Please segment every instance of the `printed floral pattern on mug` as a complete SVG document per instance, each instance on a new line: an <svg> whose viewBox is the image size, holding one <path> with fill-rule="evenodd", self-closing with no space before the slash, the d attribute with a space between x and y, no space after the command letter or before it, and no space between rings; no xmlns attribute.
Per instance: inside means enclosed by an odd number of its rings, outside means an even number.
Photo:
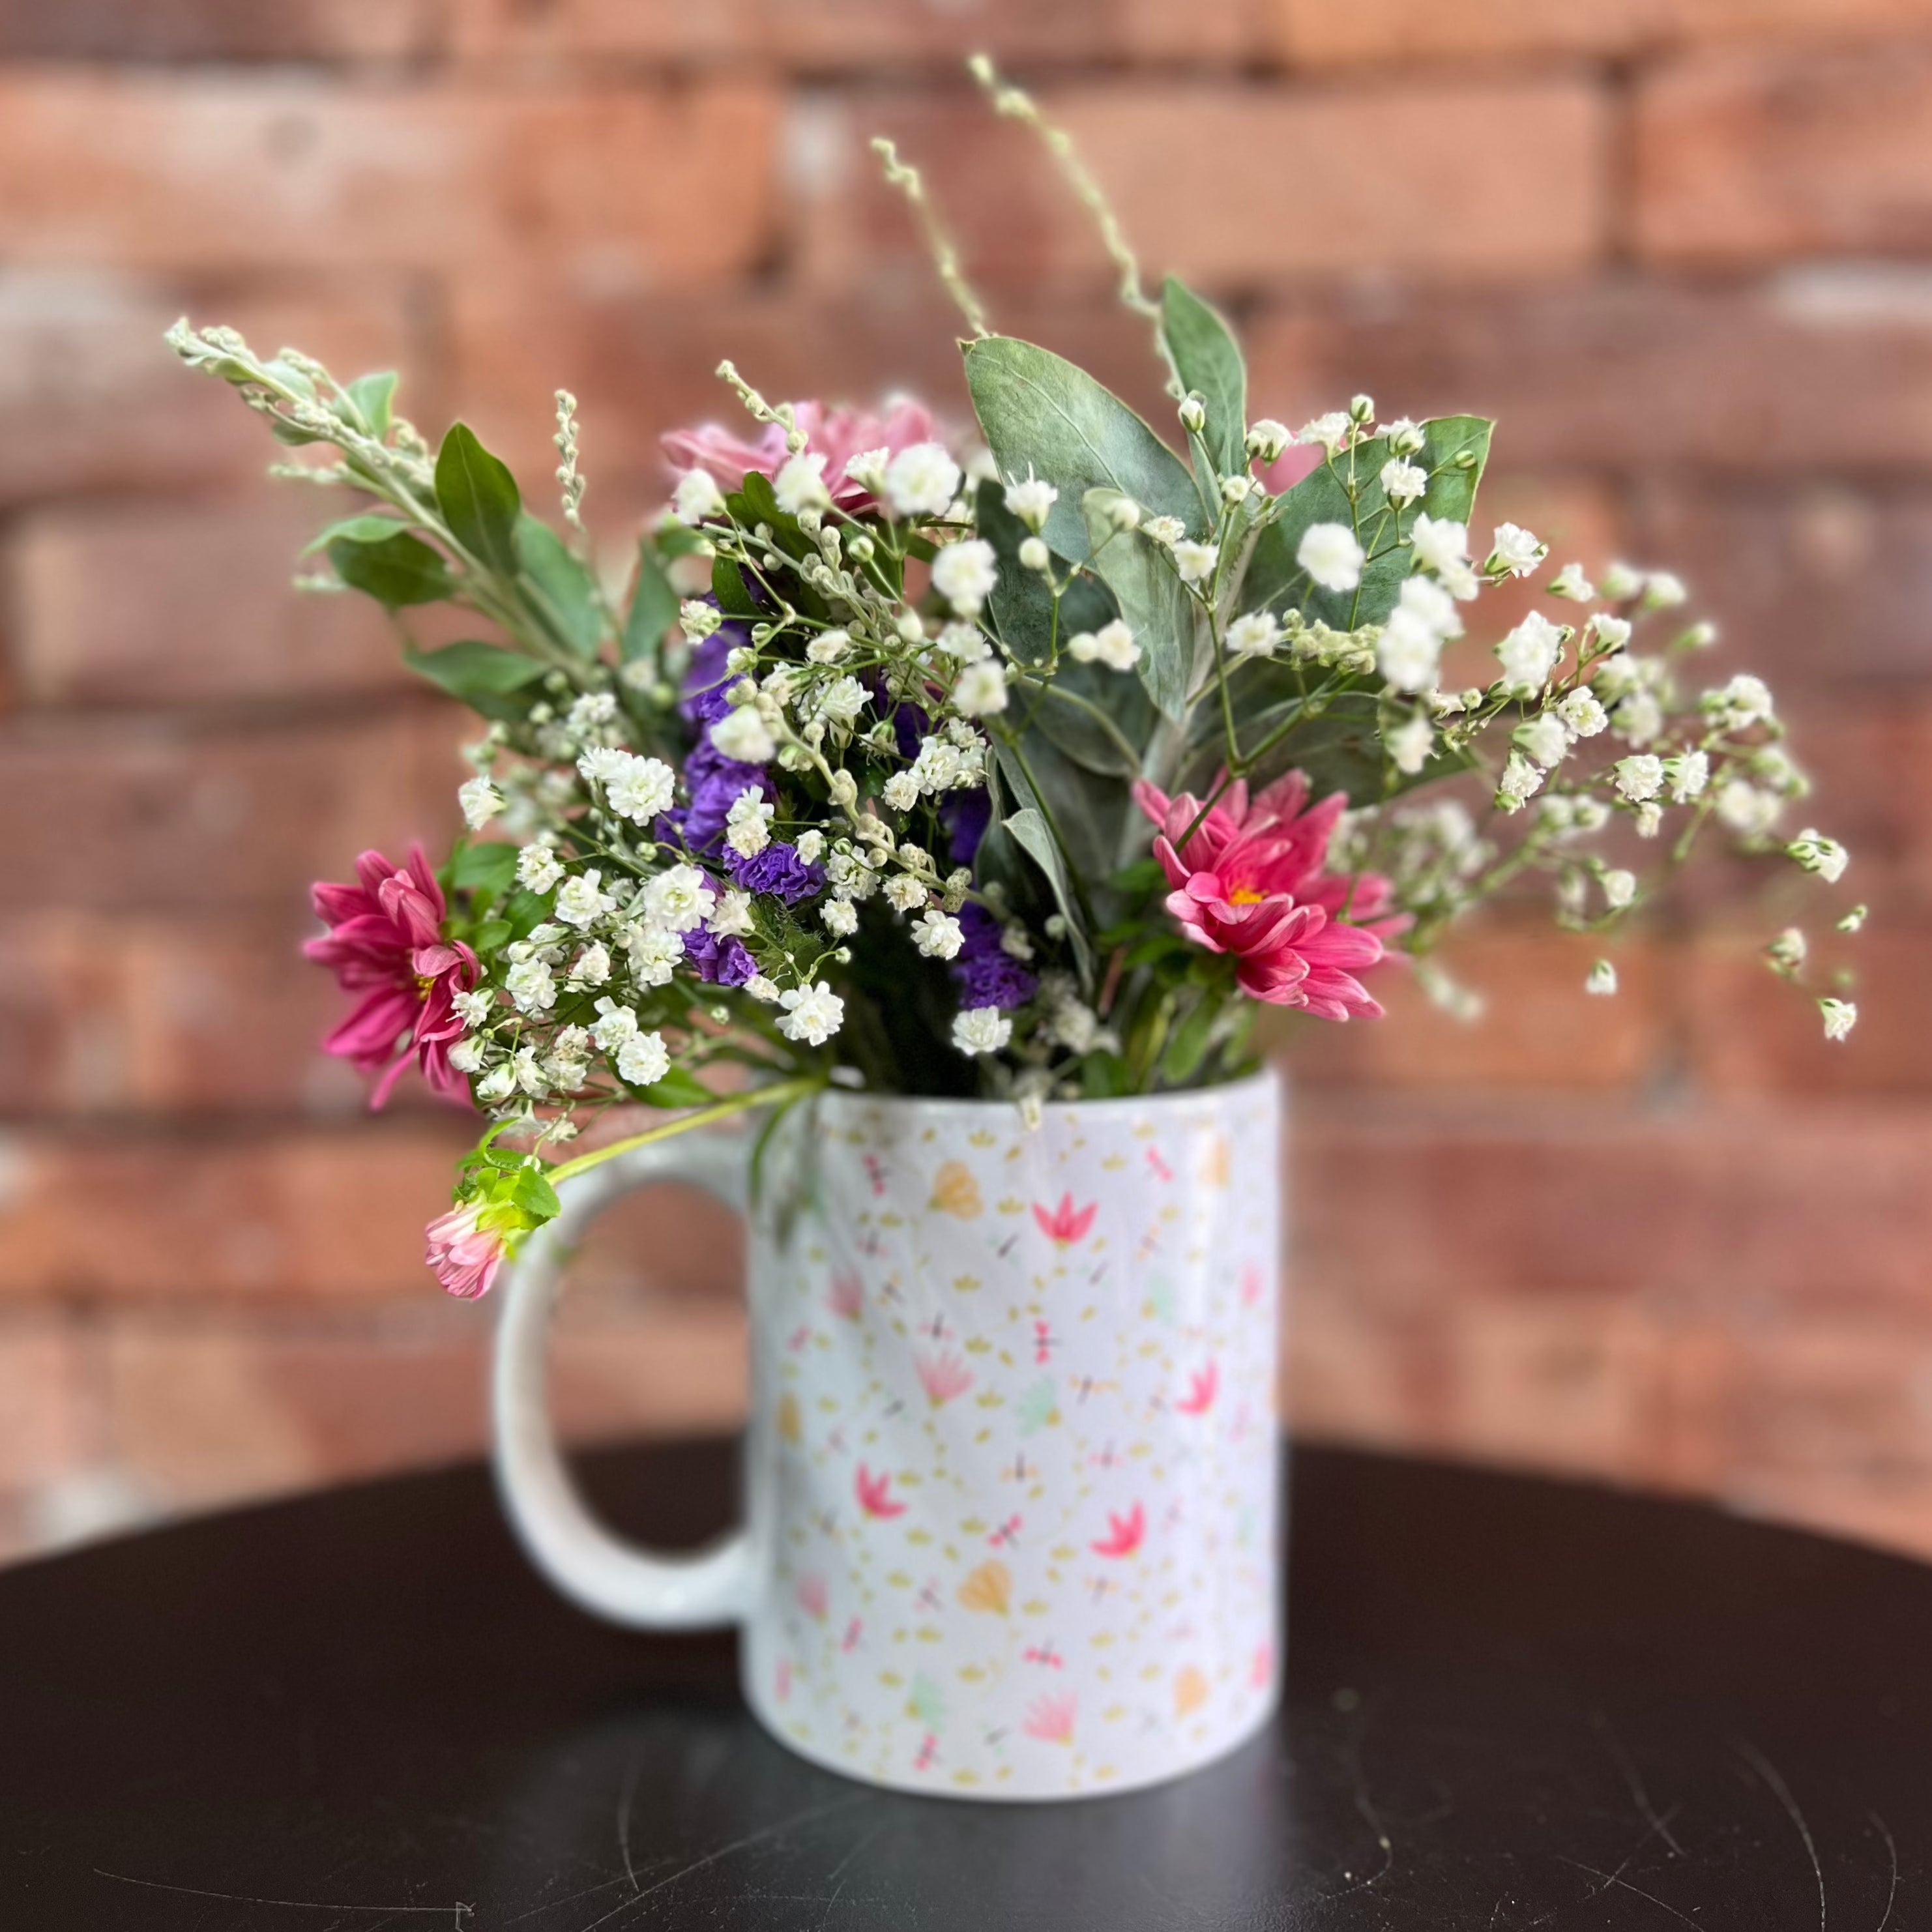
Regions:
<svg viewBox="0 0 1932 1932"><path fill-rule="evenodd" d="M751 1681L788 1686L770 1720L809 1753L886 1783L995 1795L1048 1795L1127 1786L1223 1750L1271 1708L1276 1680L1274 1098L1262 1086L1135 1105L1052 1110L1036 1132L1004 1108L932 1108L908 1139L906 1107L841 1096L824 1109L809 1200L770 1276L777 1304L760 1315L776 1345L765 1444L783 1500L772 1555L773 1610L752 1625L761 1658Z"/></svg>

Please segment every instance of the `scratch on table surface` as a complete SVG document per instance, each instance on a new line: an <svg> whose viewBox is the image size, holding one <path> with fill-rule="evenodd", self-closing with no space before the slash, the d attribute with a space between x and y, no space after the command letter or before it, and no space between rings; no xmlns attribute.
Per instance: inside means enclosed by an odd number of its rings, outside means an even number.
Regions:
<svg viewBox="0 0 1932 1932"><path fill-rule="evenodd" d="M633 1761L626 1774L619 1798L616 1820L617 1839L626 1876L631 1882L634 1894L638 1888L638 1881L633 1863L629 1840L629 1819L642 1769L643 1760L640 1757Z"/></svg>
<svg viewBox="0 0 1932 1932"><path fill-rule="evenodd" d="M1607 1874L1582 1862L1560 1853L1556 1855L1562 1862L1603 1881L1593 1898L1614 1886L1629 1892L1661 1909L1680 1922L1693 1927L1696 1932L1704 1932L1699 1922L1660 1898L1640 1888L1618 1873Z"/></svg>
<svg viewBox="0 0 1932 1932"><path fill-rule="evenodd" d="M820 1921L820 1932L825 1932L830 1922L832 1910L843 1894L846 1876L854 1862L884 1833L889 1821L880 1821L862 1834L827 1875L832 1884L832 1891L826 1901L826 1911Z"/></svg>
<svg viewBox="0 0 1932 1932"><path fill-rule="evenodd" d="M1606 1715L1599 1712L1592 1714L1592 1724L1625 1781L1640 1816L1655 1834L1662 1837L1674 1856L1684 1856L1684 1849L1669 1829L1669 1819L1659 1817L1637 1766L1612 1730Z"/></svg>
<svg viewBox="0 0 1932 1932"><path fill-rule="evenodd" d="M1826 1932L1827 1923L1827 1898L1821 1864L1814 1838L1802 1813L1783 1778L1765 1755L1744 1740L1737 1740L1733 1748L1773 1792L1798 1832L1812 1868L1819 1896L1820 1932Z"/></svg>
<svg viewBox="0 0 1932 1932"><path fill-rule="evenodd" d="M436 1916L449 1917L452 1932L463 1932L476 1908L472 1904L458 1901L448 1905L343 1904L323 1900L278 1898L242 1894L151 1880L94 1868L94 1876L113 1881L146 1888L225 1902L291 1910L331 1912L339 1917L356 1914Z"/></svg>
<svg viewBox="0 0 1932 1932"><path fill-rule="evenodd" d="M1868 1815L1883 1838L1889 1856L1890 1864L1889 1886L1884 1915L1876 1932L1885 1932L1890 1923L1895 1900L1899 1875L1898 1858L1895 1843L1883 1819L1874 1811Z"/></svg>
<svg viewBox="0 0 1932 1932"><path fill-rule="evenodd" d="M796 1813L684 1863L650 1886L639 1888L579 1931L591 1932L658 1892L749 1847L782 1835L802 1825L872 1801L874 1793L862 1791Z"/></svg>
<svg viewBox="0 0 1932 1932"><path fill-rule="evenodd" d="M1379 1870L1334 1892L1318 1895L1324 1904L1375 1886L1393 1871L1396 1860L1394 1844L1383 1820L1370 1800L1361 1756L1366 1725L1355 1727L1344 1754L1354 1782L1353 1798L1355 1808L1373 1833L1384 1861ZM1344 1878L1352 1876L1344 1871Z"/></svg>

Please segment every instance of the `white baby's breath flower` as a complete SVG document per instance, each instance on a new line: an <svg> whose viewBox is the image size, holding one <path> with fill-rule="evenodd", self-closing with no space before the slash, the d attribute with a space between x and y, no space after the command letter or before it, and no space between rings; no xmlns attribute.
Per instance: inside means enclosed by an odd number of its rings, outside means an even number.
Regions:
<svg viewBox="0 0 1932 1932"><path fill-rule="evenodd" d="M494 1006L495 994L487 986L465 991L457 991L452 994L452 1004L466 1026L475 1029L487 1024Z"/></svg>
<svg viewBox="0 0 1932 1932"><path fill-rule="evenodd" d="M1000 663L990 658L966 664L953 688L952 702L961 713L969 718L1004 712L1009 701L1005 671Z"/></svg>
<svg viewBox="0 0 1932 1932"><path fill-rule="evenodd" d="M709 736L714 747L727 758L737 762L755 764L767 764L776 754L777 745L770 728L754 705L736 706L710 727Z"/></svg>
<svg viewBox="0 0 1932 1932"><path fill-rule="evenodd" d="M632 976L640 986L653 987L669 984L685 951L681 934L656 925L634 925L627 928L622 934Z"/></svg>
<svg viewBox="0 0 1932 1932"><path fill-rule="evenodd" d="M1516 728L1512 741L1538 765L1550 770L1562 762L1567 754L1571 741L1569 730L1562 718L1552 712L1545 712L1526 721Z"/></svg>
<svg viewBox="0 0 1932 1932"><path fill-rule="evenodd" d="M1397 506L1405 506L1420 498L1428 488L1428 472L1417 464L1393 457L1382 466L1378 478L1386 497Z"/></svg>
<svg viewBox="0 0 1932 1932"><path fill-rule="evenodd" d="M718 938L743 936L755 929L749 893L737 888L728 888L718 894L713 909L705 921L706 929Z"/></svg>
<svg viewBox="0 0 1932 1932"><path fill-rule="evenodd" d="M846 655L850 646L850 634L842 628L832 628L814 637L806 646L806 654L808 662L823 667L836 664Z"/></svg>
<svg viewBox="0 0 1932 1932"><path fill-rule="evenodd" d="M1405 580L1398 595L1396 610L1411 614L1426 626L1438 637L1444 640L1461 636L1464 630L1463 620L1454 598L1435 578L1413 574Z"/></svg>
<svg viewBox="0 0 1932 1932"><path fill-rule="evenodd" d="M1800 973L1804 966L1808 952L1808 942L1802 930L1794 926L1786 928L1768 943L1765 950L1768 961L1774 970L1790 977Z"/></svg>
<svg viewBox="0 0 1932 1932"><path fill-rule="evenodd" d="M1614 560L1604 573L1600 587L1602 595L1612 602L1622 602L1636 597L1643 587L1645 574L1626 562Z"/></svg>
<svg viewBox="0 0 1932 1932"><path fill-rule="evenodd" d="M1595 586L1589 581L1581 564L1574 561L1565 565L1550 581L1547 587L1550 594L1571 601L1586 602L1593 599L1596 594Z"/></svg>
<svg viewBox="0 0 1932 1932"><path fill-rule="evenodd" d="M1410 545L1415 558L1422 566L1443 576L1468 563L1466 524L1450 520L1432 518L1426 512L1418 514L1410 536Z"/></svg>
<svg viewBox="0 0 1932 1932"><path fill-rule="evenodd" d="M1330 412L1311 420L1297 433L1296 441L1306 445L1318 445L1332 456L1348 438L1354 426L1352 416L1346 411Z"/></svg>
<svg viewBox="0 0 1932 1932"><path fill-rule="evenodd" d="M1842 1042L1847 1038L1858 1020L1858 1009L1855 1004L1831 998L1820 998L1816 1003L1822 1021L1825 1038L1830 1042Z"/></svg>
<svg viewBox="0 0 1932 1932"><path fill-rule="evenodd" d="M1495 796L1498 808L1507 813L1519 812L1544 782L1544 772L1516 750L1512 749L1499 777Z"/></svg>
<svg viewBox="0 0 1932 1932"><path fill-rule="evenodd" d="M881 788L881 794L886 805L896 811L904 812L914 808L922 794L919 778L914 772L909 770L895 773L886 780Z"/></svg>
<svg viewBox="0 0 1932 1932"><path fill-rule="evenodd" d="M733 851L747 859L764 850L770 841L770 826L776 808L764 797L761 787L752 784L740 792L728 809L725 823L725 842Z"/></svg>
<svg viewBox="0 0 1932 1932"><path fill-rule="evenodd" d="M1529 531L1510 522L1497 526L1493 534L1492 550L1484 568L1491 575L1524 576L1536 568L1546 554L1548 546Z"/></svg>
<svg viewBox="0 0 1932 1932"><path fill-rule="evenodd" d="M1051 570L1052 555L1048 546L1038 536L1029 536L1021 542L1017 553L1018 560L1023 568L1037 574L1046 574Z"/></svg>
<svg viewBox="0 0 1932 1932"><path fill-rule="evenodd" d="M929 896L926 888L920 880L903 872L895 873L883 883L884 896L895 910L903 913L916 910L925 905Z"/></svg>
<svg viewBox="0 0 1932 1932"><path fill-rule="evenodd" d="M814 714L820 718L844 724L852 724L868 704L870 694L859 679L849 675L833 680L818 691L814 705Z"/></svg>
<svg viewBox="0 0 1932 1932"><path fill-rule="evenodd" d="M1762 679L1746 672L1735 675L1723 688L1704 693L1700 708L1729 728L1742 728L1768 719L1774 715L1774 699L1768 688Z"/></svg>
<svg viewBox="0 0 1932 1932"><path fill-rule="evenodd" d="M1116 618L1102 627L1098 632L1077 634L1068 640L1068 653L1078 662L1101 663L1112 669L1124 671L1132 669L1142 654L1131 630L1124 620Z"/></svg>
<svg viewBox="0 0 1932 1932"><path fill-rule="evenodd" d="M773 481L774 495L780 511L794 517L807 510L822 511L830 506L832 499L822 475L827 460L824 454L801 452L790 456L778 470Z"/></svg>
<svg viewBox="0 0 1932 1932"><path fill-rule="evenodd" d="M963 928L958 920L936 908L928 908L914 923L911 930L916 946L922 955L950 961L960 952L964 943Z"/></svg>
<svg viewBox="0 0 1932 1932"><path fill-rule="evenodd" d="M1846 934L1856 934L1862 930L1869 916L1868 908L1864 904L1856 906L1836 922L1836 930Z"/></svg>
<svg viewBox="0 0 1932 1932"><path fill-rule="evenodd" d="M1398 606L1390 614L1377 644L1377 668L1381 676L1397 690L1414 695L1429 690L1437 680L1442 646L1441 633L1414 610Z"/></svg>
<svg viewBox="0 0 1932 1932"><path fill-rule="evenodd" d="M856 931L859 916L850 902L834 897L826 899L820 908L820 917L827 930L837 937L849 937Z"/></svg>
<svg viewBox="0 0 1932 1932"><path fill-rule="evenodd" d="M782 994L778 1003L784 1010L784 1016L778 1022L779 1032L788 1039L817 1047L838 1032L842 1024L844 1002L833 992L828 982L821 980L811 986L789 989Z"/></svg>
<svg viewBox="0 0 1932 1932"><path fill-rule="evenodd" d="M682 934L701 926L712 911L716 892L703 872L694 866L678 863L646 880L638 902L644 917L649 924L664 932Z"/></svg>
<svg viewBox="0 0 1932 1932"><path fill-rule="evenodd" d="M556 992L554 974L550 966L540 959L528 958L512 964L505 976L504 986L516 1008L526 1016L534 1016L548 1010L555 1004Z"/></svg>
<svg viewBox="0 0 1932 1932"><path fill-rule="evenodd" d="M1815 828L1807 827L1785 848L1788 856L1804 870L1822 878L1827 883L1835 884L1841 878L1850 862L1850 854L1844 844L1819 832Z"/></svg>
<svg viewBox="0 0 1932 1932"><path fill-rule="evenodd" d="M1426 432L1421 423L1403 416L1384 425L1382 433L1392 450L1400 456L1412 456L1422 451L1426 441Z"/></svg>
<svg viewBox="0 0 1932 1932"><path fill-rule="evenodd" d="M1614 965L1607 959L1599 959L1593 964L1586 977L1584 988L1588 994L1601 997L1613 996L1618 991L1618 978Z"/></svg>
<svg viewBox="0 0 1932 1932"><path fill-rule="evenodd" d="M586 930L615 908L616 899L602 889L599 868L592 868L567 880L557 892L554 903L554 916L559 921L580 930Z"/></svg>
<svg viewBox="0 0 1932 1932"><path fill-rule="evenodd" d="M1627 757L1618 761L1613 768L1614 780L1617 790L1623 798L1634 803L1655 799L1664 787L1665 775L1663 761L1654 755L1646 754Z"/></svg>
<svg viewBox="0 0 1932 1932"><path fill-rule="evenodd" d="M1579 687L1567 693L1554 707L1556 714L1572 733L1580 738L1593 737L1605 730L1609 722L1608 716L1594 693L1586 687Z"/></svg>
<svg viewBox="0 0 1932 1932"><path fill-rule="evenodd" d="M938 551L931 568L934 588L962 617L975 616L996 586L999 578L996 556L991 544L982 539L974 538L946 545Z"/></svg>
<svg viewBox="0 0 1932 1932"><path fill-rule="evenodd" d="M1708 783L1709 759L1702 750L1694 750L1665 760L1670 800L1680 804L1689 802L1701 796Z"/></svg>
<svg viewBox="0 0 1932 1932"><path fill-rule="evenodd" d="M937 642L939 650L962 663L976 662L989 656L992 646L977 625L956 621L946 625L940 632Z"/></svg>
<svg viewBox="0 0 1932 1932"><path fill-rule="evenodd" d="M1147 518L1141 526L1143 533L1152 541L1165 547L1171 547L1186 536L1186 526L1179 519L1171 516L1160 515Z"/></svg>
<svg viewBox="0 0 1932 1932"><path fill-rule="evenodd" d="M615 1065L620 1077L635 1088L647 1089L659 1083L669 1072L670 1063L668 1050L660 1032L655 1030L638 1033L620 1043L615 1058Z"/></svg>
<svg viewBox="0 0 1932 1932"><path fill-rule="evenodd" d="M1256 420L1247 430L1244 442L1245 452L1251 459L1270 465L1276 461L1294 436L1287 426L1276 419L1264 418Z"/></svg>
<svg viewBox="0 0 1932 1932"><path fill-rule="evenodd" d="M954 1045L968 1057L998 1052L1006 1046L1012 1036L1012 1022L997 1007L988 1006L963 1010L955 1016L951 1032Z"/></svg>
<svg viewBox="0 0 1932 1932"><path fill-rule="evenodd" d="M673 512L678 522L692 527L710 518L722 515L725 508L724 496L713 478L703 469L692 469L680 476L672 498Z"/></svg>
<svg viewBox="0 0 1932 1932"><path fill-rule="evenodd" d="M624 763L606 782L607 796L613 812L641 826L669 809L674 799L676 778L670 766L656 758L627 754Z"/></svg>
<svg viewBox="0 0 1932 1932"><path fill-rule="evenodd" d="M1689 594L1682 579L1669 572L1653 572L1648 575L1644 586L1642 602L1646 609L1658 609L1682 604Z"/></svg>
<svg viewBox="0 0 1932 1932"><path fill-rule="evenodd" d="M1502 668L1505 681L1512 691L1524 695L1541 689L1560 658L1564 640L1562 632L1540 612L1531 611L1494 649Z"/></svg>
<svg viewBox="0 0 1932 1932"><path fill-rule="evenodd" d="M1433 725L1426 715L1417 714L1389 732L1385 740L1392 761L1399 772L1406 776L1414 776L1423 771L1433 748L1435 735Z"/></svg>
<svg viewBox="0 0 1932 1932"><path fill-rule="evenodd" d="M1006 510L1037 534L1042 529L1060 493L1051 483L1034 476L1030 466L1027 477L1006 484L1004 499Z"/></svg>
<svg viewBox="0 0 1932 1932"><path fill-rule="evenodd" d="M554 851L546 846L533 843L522 848L518 855L516 874L518 884L532 892L540 893L548 892L562 875L564 868Z"/></svg>
<svg viewBox="0 0 1932 1932"><path fill-rule="evenodd" d="M886 500L894 513L900 517L943 517L951 506L962 482L962 470L944 446L934 441L911 445L898 452L888 463L884 478Z"/></svg>
<svg viewBox="0 0 1932 1932"><path fill-rule="evenodd" d="M594 986L604 984L610 979L611 968L610 957L608 949L600 940L586 946L571 967L568 977L571 983L578 986Z"/></svg>
<svg viewBox="0 0 1932 1932"><path fill-rule="evenodd" d="M466 824L472 831L480 830L505 808L506 802L502 794L488 778L478 776L467 780L458 788L458 798Z"/></svg>
<svg viewBox="0 0 1932 1932"><path fill-rule="evenodd" d="M1602 873L1599 880L1607 905L1613 910L1628 909L1635 898L1638 882L1635 873L1625 868L1609 868Z"/></svg>
<svg viewBox="0 0 1932 1932"><path fill-rule="evenodd" d="M1274 650L1281 638L1280 626L1272 614L1264 611L1254 611L1236 618L1228 627L1226 640L1228 650L1240 656L1261 655Z"/></svg>
<svg viewBox="0 0 1932 1932"><path fill-rule="evenodd" d="M1183 582L1190 585L1198 585L1214 574L1220 555L1217 544L1184 538L1174 542L1172 553L1175 570Z"/></svg>
<svg viewBox="0 0 1932 1932"><path fill-rule="evenodd" d="M1612 716L1612 727L1617 734L1640 748L1654 741L1664 730L1666 721L1660 701L1649 689L1635 689L1618 703Z"/></svg>
<svg viewBox="0 0 1932 1932"><path fill-rule="evenodd" d="M702 598L688 598L681 601L678 619L680 631L693 644L704 642L718 632L724 621L718 607Z"/></svg>
<svg viewBox="0 0 1932 1932"><path fill-rule="evenodd" d="M1310 525L1304 533L1295 554L1298 564L1319 587L1337 593L1354 589L1360 583L1366 554L1348 526L1336 523L1319 523Z"/></svg>
<svg viewBox="0 0 1932 1932"><path fill-rule="evenodd" d="M467 1075L473 1074L481 1070L485 1054L485 1042L479 1037L471 1036L461 1040L449 1048L447 1056L449 1065L458 1072Z"/></svg>

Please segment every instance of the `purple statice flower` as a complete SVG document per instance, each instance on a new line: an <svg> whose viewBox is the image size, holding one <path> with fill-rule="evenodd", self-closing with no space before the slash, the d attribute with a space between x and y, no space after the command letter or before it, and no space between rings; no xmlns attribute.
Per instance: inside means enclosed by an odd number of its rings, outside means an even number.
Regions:
<svg viewBox="0 0 1932 1932"><path fill-rule="evenodd" d="M750 859L728 850L723 861L737 885L747 891L775 895L789 906L822 890L826 879L823 865L802 860L795 845L784 842L772 842Z"/></svg>
<svg viewBox="0 0 1932 1932"><path fill-rule="evenodd" d="M932 729L930 717L920 706L909 704L902 704L893 711L892 719L897 748L901 756L910 762L917 757L922 741Z"/></svg>
<svg viewBox="0 0 1932 1932"><path fill-rule="evenodd" d="M686 845L694 853L713 850L721 836L732 803L748 787L760 789L768 800L776 802L778 791L762 766L730 760L718 751L706 736L701 737L686 757L684 776L691 802L681 814L680 828Z"/></svg>
<svg viewBox="0 0 1932 1932"><path fill-rule="evenodd" d="M757 974L756 961L738 938L731 936L719 937L700 927L683 934L685 958L704 981L730 986L742 986Z"/></svg>
<svg viewBox="0 0 1932 1932"><path fill-rule="evenodd" d="M990 823L991 800L988 790L982 787L952 794L940 808L940 822L948 834L950 856L955 865L970 865Z"/></svg>
<svg viewBox="0 0 1932 1932"><path fill-rule="evenodd" d="M712 635L694 646L690 654L678 710L702 740L704 731L729 709L724 694L732 681L725 664L730 650L749 644L749 631L741 622L724 622Z"/></svg>
<svg viewBox="0 0 1932 1932"><path fill-rule="evenodd" d="M1004 950L1002 926L982 906L968 902L958 914L965 935L962 948L950 967L960 990L963 1007L993 1006L1007 1010L1025 1004L1038 992L1038 979Z"/></svg>

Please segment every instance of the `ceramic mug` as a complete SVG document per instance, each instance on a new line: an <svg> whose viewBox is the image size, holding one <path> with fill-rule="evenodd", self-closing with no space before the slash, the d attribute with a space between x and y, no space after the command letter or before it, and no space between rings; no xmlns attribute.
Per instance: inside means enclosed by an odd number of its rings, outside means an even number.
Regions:
<svg viewBox="0 0 1932 1932"><path fill-rule="evenodd" d="M1229 1086L1156 1097L1048 1106L1030 1126L1011 1104L827 1093L782 1124L749 1215L752 1384L743 1528L694 1558L659 1557L620 1543L590 1517L574 1492L550 1426L544 1394L545 1330L566 1254L599 1208L635 1186L676 1180L747 1208L747 1139L696 1133L645 1148L566 1184L562 1215L533 1240L504 1284L494 1372L496 1469L508 1514L536 1564L579 1604L617 1622L654 1630L740 1624L744 1691L765 1726L807 1758L873 1784L937 1794L1039 1800L1124 1790L1173 1778L1228 1751L1266 1722L1278 1693L1281 1569L1276 1384L1281 1094L1270 1074Z"/></svg>

